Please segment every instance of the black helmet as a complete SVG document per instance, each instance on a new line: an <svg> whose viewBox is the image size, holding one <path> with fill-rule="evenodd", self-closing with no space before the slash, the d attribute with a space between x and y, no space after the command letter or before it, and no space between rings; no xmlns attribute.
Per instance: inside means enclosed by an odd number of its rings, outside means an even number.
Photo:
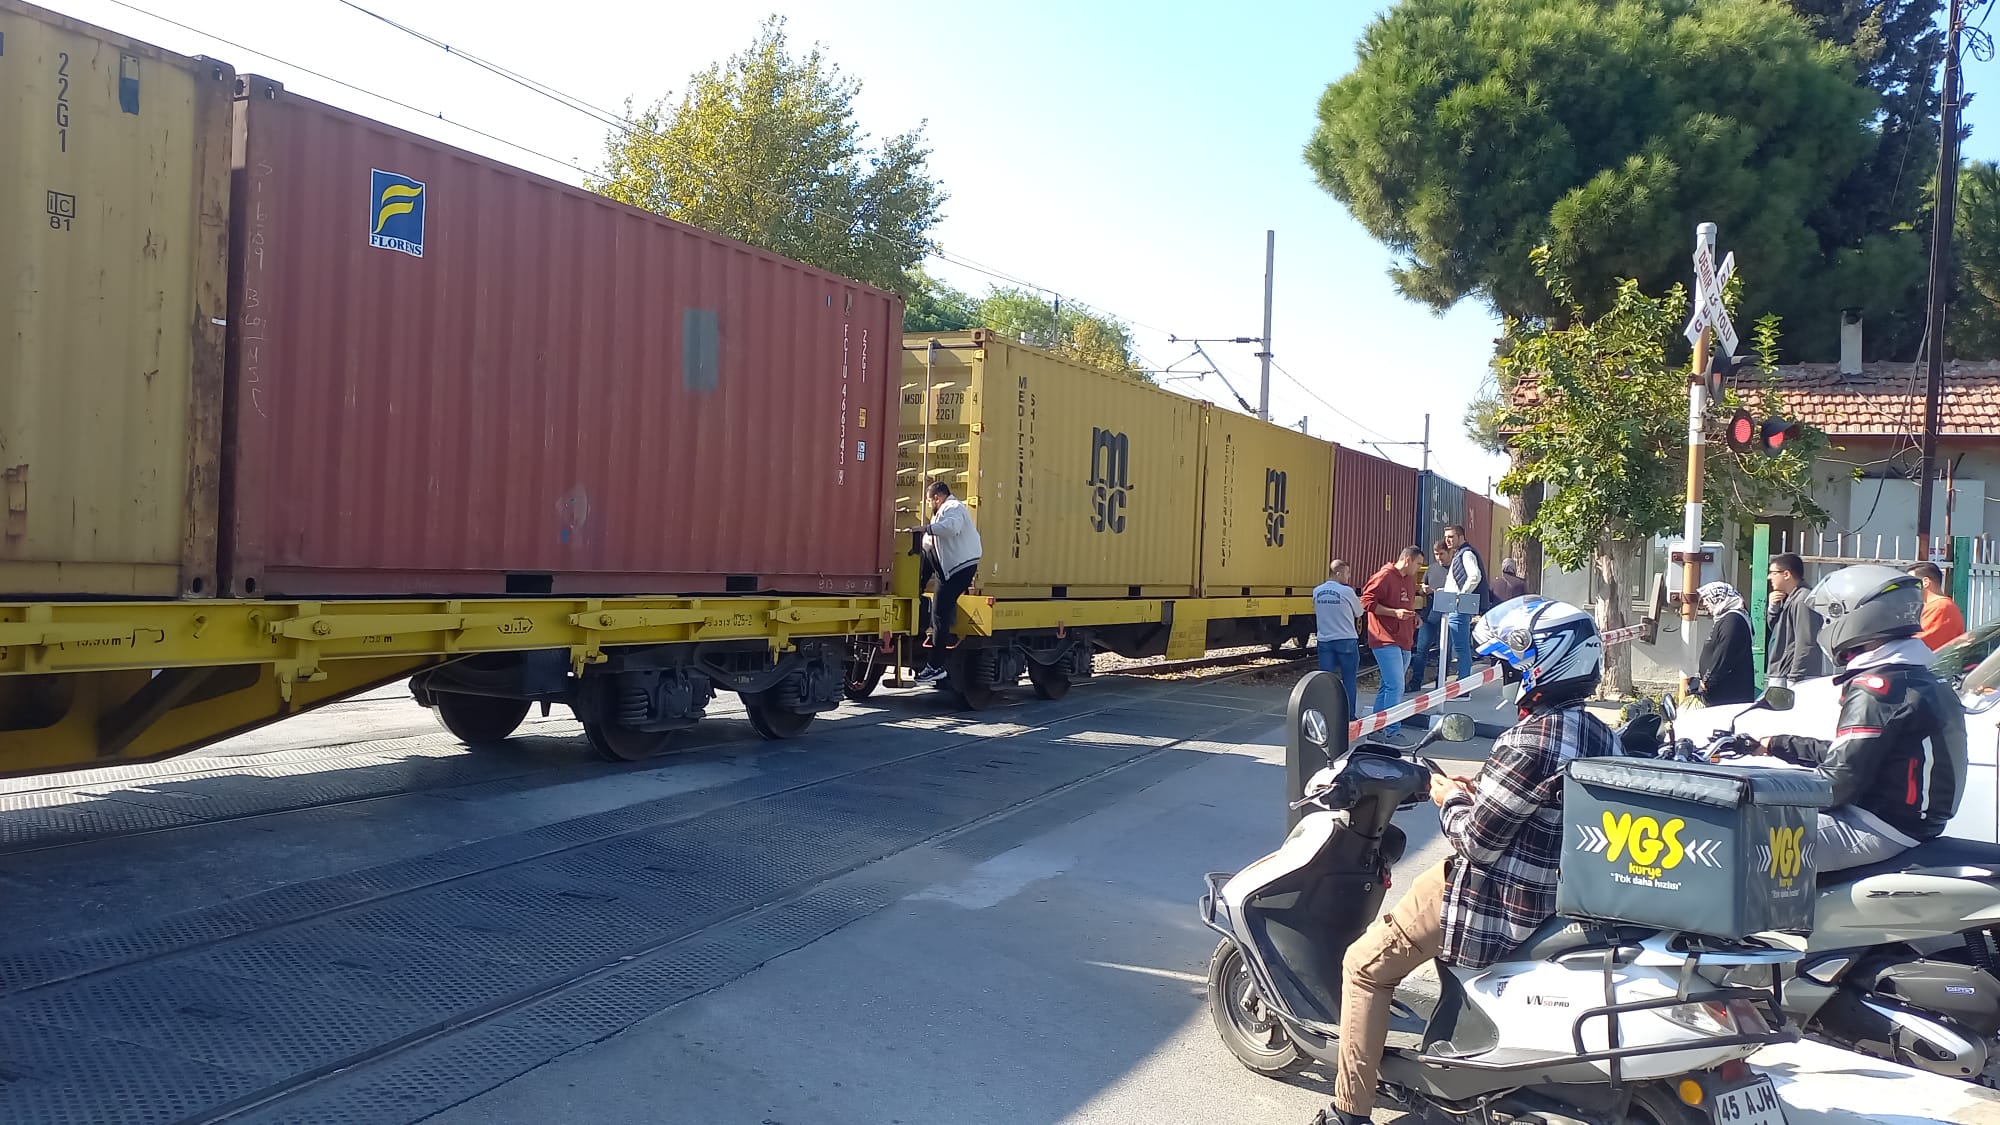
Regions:
<svg viewBox="0 0 2000 1125"><path fill-rule="evenodd" d="M1854 652L1894 639L1913 637L1920 631L1923 595L1919 578L1882 564L1861 564L1840 569L1820 581L1810 593L1810 606L1824 621L1818 637L1821 647L1841 667Z"/></svg>

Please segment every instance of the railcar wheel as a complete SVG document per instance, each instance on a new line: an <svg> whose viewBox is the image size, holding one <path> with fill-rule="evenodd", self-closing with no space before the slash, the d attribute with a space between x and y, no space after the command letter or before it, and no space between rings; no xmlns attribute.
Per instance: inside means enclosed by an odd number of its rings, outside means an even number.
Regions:
<svg viewBox="0 0 2000 1125"><path fill-rule="evenodd" d="M986 710L995 705L999 697L994 677L994 661L990 653L979 650L952 650L946 658L947 683L966 709L976 711Z"/></svg>
<svg viewBox="0 0 2000 1125"><path fill-rule="evenodd" d="M446 730L472 748L491 747L506 740L524 720L531 706L529 701L439 691L434 696L436 716Z"/></svg>
<svg viewBox="0 0 2000 1125"><path fill-rule="evenodd" d="M678 731L640 731L611 724L585 720L583 724L587 739L600 756L610 761L639 762L667 754L675 748Z"/></svg>
<svg viewBox="0 0 2000 1125"><path fill-rule="evenodd" d="M762 738L773 741L781 741L796 738L805 733L815 718L814 713L793 711L759 698L745 698L747 713L750 723Z"/></svg>
<svg viewBox="0 0 2000 1125"><path fill-rule="evenodd" d="M1031 661L1028 664L1028 674L1034 694L1039 698L1045 700L1060 700L1068 694L1073 682L1065 669L1046 668Z"/></svg>

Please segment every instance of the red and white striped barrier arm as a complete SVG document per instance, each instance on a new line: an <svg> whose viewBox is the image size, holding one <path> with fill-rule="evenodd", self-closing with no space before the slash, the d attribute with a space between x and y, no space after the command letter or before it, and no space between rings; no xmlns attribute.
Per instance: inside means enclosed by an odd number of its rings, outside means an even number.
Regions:
<svg viewBox="0 0 2000 1125"><path fill-rule="evenodd" d="M1436 689L1410 698L1387 710L1368 715L1350 723L1349 739L1353 740L1396 724L1404 720L1503 680L1503 670L1497 665L1445 684ZM1643 630L1644 626L1629 626L1602 634L1603 643L1607 646L1635 640Z"/></svg>

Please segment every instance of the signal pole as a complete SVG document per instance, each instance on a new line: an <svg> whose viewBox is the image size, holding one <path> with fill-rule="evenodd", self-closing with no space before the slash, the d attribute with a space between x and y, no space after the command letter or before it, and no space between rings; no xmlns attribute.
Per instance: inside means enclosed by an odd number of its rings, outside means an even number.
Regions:
<svg viewBox="0 0 2000 1125"><path fill-rule="evenodd" d="M1921 471L1916 533L1927 556L1933 501L1933 479L1936 474L1938 422L1945 364L1945 325L1959 160L1958 136L1961 104L1959 55L1962 18L1962 0L1951 0L1944 67L1937 199L1934 214L1929 281L1926 360L1928 380L1921 444Z"/></svg>
<svg viewBox="0 0 2000 1125"><path fill-rule="evenodd" d="M1713 342L1721 342L1723 355L1734 356L1738 340L1722 300L1735 264L1731 253L1718 265L1714 257L1717 227L1708 221L1697 225L1693 259L1696 284L1693 296L1693 315L1684 332L1693 347L1689 379L1688 462L1683 549L1673 561L1682 564L1681 611L1684 641L1682 673L1691 677L1699 667L1694 622L1696 615L1695 597L1706 556L1702 534L1703 516L1704 427Z"/></svg>

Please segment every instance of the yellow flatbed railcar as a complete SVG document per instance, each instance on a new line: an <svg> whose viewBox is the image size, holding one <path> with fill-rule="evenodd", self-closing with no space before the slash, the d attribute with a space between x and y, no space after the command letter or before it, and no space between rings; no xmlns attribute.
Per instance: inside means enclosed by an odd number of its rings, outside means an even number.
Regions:
<svg viewBox="0 0 2000 1125"><path fill-rule="evenodd" d="M234 600L0 604L0 775L122 764L183 753L409 676L418 699L438 709L447 726L471 743L495 742L509 734L533 704L562 702L575 708L595 748L611 758L642 758L671 749L673 732L694 724L716 689L738 692L760 732L774 739L802 734L815 713L838 704L843 662L858 632L872 637L909 631L915 607L908 598L732 597L704 598L561 598L327 602Z"/></svg>

